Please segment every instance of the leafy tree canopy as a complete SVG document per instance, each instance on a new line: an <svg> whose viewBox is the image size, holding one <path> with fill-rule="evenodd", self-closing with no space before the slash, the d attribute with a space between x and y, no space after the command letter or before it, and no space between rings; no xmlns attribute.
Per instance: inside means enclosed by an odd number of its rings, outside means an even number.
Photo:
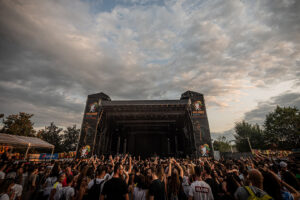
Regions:
<svg viewBox="0 0 300 200"><path fill-rule="evenodd" d="M63 129L58 127L52 122L51 124L38 132L38 134L42 139L55 146L54 152L63 152L64 150L64 148L62 144L62 140L63 136L62 137L61 133Z"/></svg>
<svg viewBox="0 0 300 200"><path fill-rule="evenodd" d="M23 112L18 113L20 114L10 115L6 117L5 119L3 114L0 114L0 118L3 118L3 126L1 132L9 134L25 136L35 136L35 132L36 132L33 127L34 123L32 122L31 121L31 117L34 115Z"/></svg>
<svg viewBox="0 0 300 200"><path fill-rule="evenodd" d="M230 145L225 136L219 136L213 143L214 150L222 152L230 152L231 148L230 150Z"/></svg>
<svg viewBox="0 0 300 200"><path fill-rule="evenodd" d="M264 125L265 131L264 137L264 141L267 143L268 147L282 149L291 149L300 147L300 111L295 107L281 107L277 106L275 110L267 115Z"/></svg>
<svg viewBox="0 0 300 200"><path fill-rule="evenodd" d="M76 146L78 142L78 138L80 133L80 129L77 129L75 124L71 127L67 127L67 128L65 131L64 129L63 142L64 151L68 152L69 151L74 151L76 150Z"/></svg>
<svg viewBox="0 0 300 200"><path fill-rule="evenodd" d="M235 132L236 134L234 136L236 140L236 144L237 148L240 152L245 152L250 151L250 146L251 144L252 148L256 149L256 148L260 149L264 148L265 145L263 141L263 131L257 124L255 125L250 124L244 121L240 122L237 122L235 125ZM249 137L250 145L249 146L249 144L248 139Z"/></svg>

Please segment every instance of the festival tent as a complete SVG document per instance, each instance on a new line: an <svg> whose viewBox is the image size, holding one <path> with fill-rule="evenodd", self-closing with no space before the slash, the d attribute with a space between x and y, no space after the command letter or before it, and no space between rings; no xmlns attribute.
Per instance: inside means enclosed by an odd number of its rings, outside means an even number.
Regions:
<svg viewBox="0 0 300 200"><path fill-rule="evenodd" d="M5 145L7 145L18 148L26 148L25 159L27 156L28 152L30 148L43 148L52 149L52 154L55 147L55 146L43 140L36 137L31 137L12 135L8 134L0 133L0 144Z"/></svg>

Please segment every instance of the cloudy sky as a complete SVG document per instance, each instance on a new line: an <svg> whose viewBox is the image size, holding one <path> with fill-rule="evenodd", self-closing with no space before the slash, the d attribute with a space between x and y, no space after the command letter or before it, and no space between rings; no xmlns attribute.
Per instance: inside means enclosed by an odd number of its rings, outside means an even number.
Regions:
<svg viewBox="0 0 300 200"><path fill-rule="evenodd" d="M266 114L274 109L275 105L300 107L300 0L272 0L258 1L248 0L209 1L183 0L178 1L168 0L65 0L61 1L53 0L42 1L38 0L1 0L0 6L0 113L7 115L22 111L34 114L35 128L43 127L53 121L60 126L80 125L82 119L86 95L103 91L114 100L133 99L179 99L181 94L188 89L205 94L211 132L218 134L230 134L235 122L245 119L249 122L262 124Z"/></svg>

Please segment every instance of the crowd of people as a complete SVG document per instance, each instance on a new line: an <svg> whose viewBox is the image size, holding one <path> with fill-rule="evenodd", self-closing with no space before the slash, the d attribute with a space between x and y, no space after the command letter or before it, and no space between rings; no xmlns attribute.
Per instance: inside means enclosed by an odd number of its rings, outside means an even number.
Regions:
<svg viewBox="0 0 300 200"><path fill-rule="evenodd" d="M300 184L295 174L299 174L299 169L293 160L283 160L255 154L252 158L226 159L215 160L209 157L195 158L168 158L164 159L156 157L146 159L142 159L124 155L94 157L69 161L29 162L19 162L15 160L0 161L0 200L91 200L117 200L121 199L130 200L194 200L233 199L237 200L258 199L293 200L300 199Z"/></svg>

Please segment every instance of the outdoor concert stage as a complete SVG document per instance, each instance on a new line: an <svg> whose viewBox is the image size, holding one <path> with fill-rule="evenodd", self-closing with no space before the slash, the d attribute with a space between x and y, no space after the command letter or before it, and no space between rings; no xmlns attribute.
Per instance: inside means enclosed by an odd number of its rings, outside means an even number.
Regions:
<svg viewBox="0 0 300 200"><path fill-rule="evenodd" d="M187 91L181 95L180 100L139 100L117 101L111 100L109 96L103 93L88 95L82 125L79 142L77 149L77 155L81 156L82 154L93 155L124 153L129 153L136 156L140 155L144 157L156 154L162 156L189 156L206 154L210 154L211 140L209 127L203 95L192 91Z"/></svg>

